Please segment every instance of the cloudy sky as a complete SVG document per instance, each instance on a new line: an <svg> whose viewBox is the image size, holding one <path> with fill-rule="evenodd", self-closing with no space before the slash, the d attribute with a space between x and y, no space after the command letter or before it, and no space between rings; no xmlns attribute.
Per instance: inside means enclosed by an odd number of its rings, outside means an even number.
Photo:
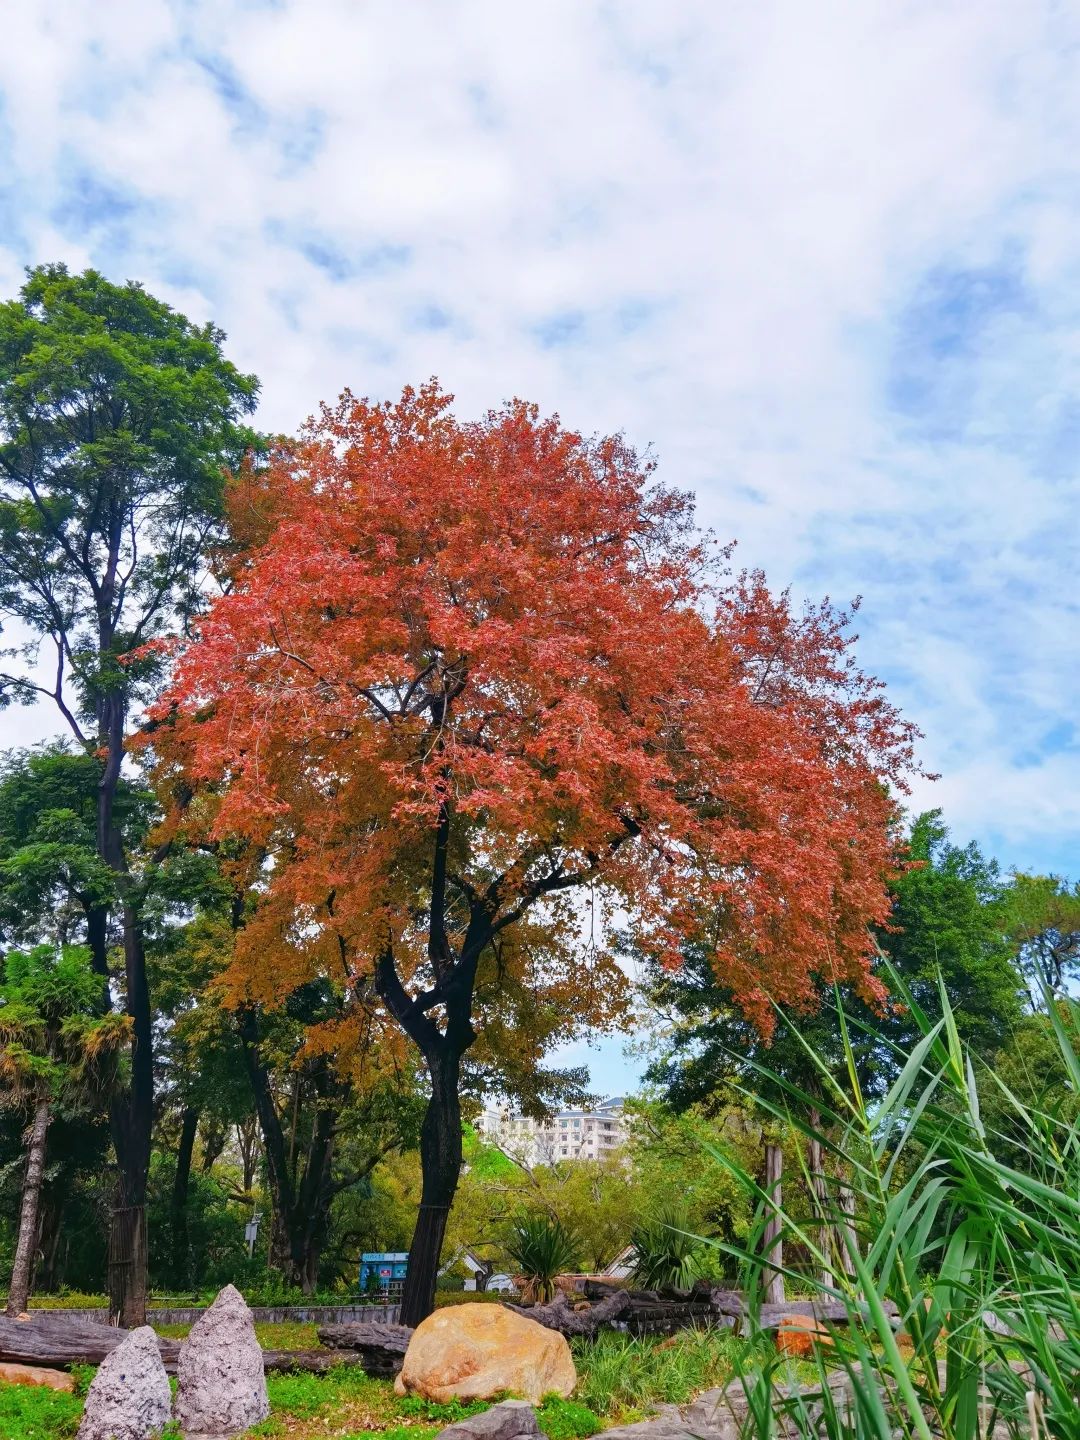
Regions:
<svg viewBox="0 0 1080 1440"><path fill-rule="evenodd" d="M380 397L436 373L466 414L522 394L584 431L618 429L657 454L664 479L696 489L703 521L797 595L863 596L861 657L925 731L924 760L943 777L915 801L942 806L957 839L976 838L1005 863L1077 874L1080 808L1078 565L1080 540L1080 2L1069 0L542 0L529 6L498 0L173 0L29 0L6 8L0 60L0 295L15 292L24 264L57 259L138 280L197 319L214 318L228 333L230 358L263 377L262 425L287 431L343 387ZM1 740L29 737L36 722L7 714Z"/></svg>

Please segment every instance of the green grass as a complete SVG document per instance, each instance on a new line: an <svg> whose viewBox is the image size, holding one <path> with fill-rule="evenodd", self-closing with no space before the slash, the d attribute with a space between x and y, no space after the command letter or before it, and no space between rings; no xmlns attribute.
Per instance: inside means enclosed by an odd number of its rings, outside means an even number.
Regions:
<svg viewBox="0 0 1080 1440"><path fill-rule="evenodd" d="M66 1440L76 1434L83 1406L82 1398L75 1395L57 1392L43 1388L0 1384L0 1435L6 1440Z"/></svg>
<svg viewBox="0 0 1080 1440"><path fill-rule="evenodd" d="M624 1419L643 1413L652 1402L686 1403L700 1392L723 1384L733 1374L736 1354L747 1347L728 1330L685 1330L667 1340L637 1339L620 1332L603 1332L593 1341L575 1343L572 1349L580 1378L575 1398L599 1415Z"/></svg>
<svg viewBox="0 0 1080 1440"><path fill-rule="evenodd" d="M263 1350L302 1351L322 1349L317 1334L316 1323L297 1322L265 1323L255 1322L255 1334ZM181 1340L186 1338L192 1328L190 1324L155 1326L156 1333L165 1338Z"/></svg>

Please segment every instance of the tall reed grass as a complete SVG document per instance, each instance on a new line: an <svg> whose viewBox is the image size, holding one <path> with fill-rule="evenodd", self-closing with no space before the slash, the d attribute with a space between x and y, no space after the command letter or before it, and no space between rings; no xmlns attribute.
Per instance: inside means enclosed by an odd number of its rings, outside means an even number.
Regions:
<svg viewBox="0 0 1080 1440"><path fill-rule="evenodd" d="M767 1109L825 1148L827 1177L819 1211L810 1225L781 1210L784 1233L812 1263L814 1274L790 1277L821 1301L840 1303L845 1318L815 1350L819 1376L847 1372L846 1395L821 1385L819 1394L779 1398L780 1357L743 1378L752 1404L745 1435L764 1437L779 1433L857 1440L987 1440L1005 1436L1038 1440L1080 1440L1080 1126L1076 1109L1019 1096L961 1043L945 990L940 992L941 1020L930 1019L894 972L892 984L917 1021L921 1036L884 1099L868 1102L859 1084L852 1027L840 1012L847 1068L838 1078L803 1041L815 1083L805 1089L763 1069L787 1099ZM757 1229L741 1255L753 1314L761 1315L763 1230L774 1209L762 1186L718 1147L713 1153L756 1198ZM1073 1096L1080 1094L1076 1008L1047 998L1046 1010ZM1030 1137L1025 1160L1017 1163L1015 1140L1017 1125ZM1010 1136L983 1121L990 1110L1007 1117ZM858 1037L860 1051L866 1039L887 1045L869 1031Z"/></svg>

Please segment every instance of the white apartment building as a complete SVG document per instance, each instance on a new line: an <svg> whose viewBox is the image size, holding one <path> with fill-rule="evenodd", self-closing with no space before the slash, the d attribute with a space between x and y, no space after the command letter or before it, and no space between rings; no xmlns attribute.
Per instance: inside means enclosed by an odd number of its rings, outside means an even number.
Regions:
<svg viewBox="0 0 1080 1440"><path fill-rule="evenodd" d="M588 1109L565 1109L541 1122L513 1113L507 1108L485 1110L477 1120L477 1130L510 1156L526 1165L551 1164L564 1160L592 1160L601 1159L619 1149L626 1140L627 1128L623 1113L624 1098L620 1096L607 1099Z"/></svg>

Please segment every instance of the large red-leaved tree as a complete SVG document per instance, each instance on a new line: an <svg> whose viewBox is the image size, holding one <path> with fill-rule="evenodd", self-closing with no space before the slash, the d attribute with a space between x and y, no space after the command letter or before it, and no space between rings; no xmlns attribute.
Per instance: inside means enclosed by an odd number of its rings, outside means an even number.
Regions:
<svg viewBox="0 0 1080 1440"><path fill-rule="evenodd" d="M518 943L566 954L589 902L591 938L580 946L584 977L606 913L633 927L636 946L676 962L685 939L707 934L718 973L764 1027L770 1003L811 1004L821 975L871 987L867 927L887 920L896 791L912 764L913 732L852 660L846 618L825 605L797 614L756 575L717 587L720 553L694 531L690 498L659 485L622 438L586 439L517 401L472 423L456 420L434 384L383 406L345 396L262 468L239 477L231 502L239 548L231 582L179 659L175 686L160 708L158 739L196 789L212 796L214 831L246 840L267 856L259 906L239 941L232 983L272 1003L286 945L290 987L304 970L332 976L367 1005L372 997L422 1052L432 1091L422 1134L423 1189L403 1302L403 1321L416 1324L432 1308L438 1259L461 1162L460 1067L474 1039L477 967Z"/></svg>

